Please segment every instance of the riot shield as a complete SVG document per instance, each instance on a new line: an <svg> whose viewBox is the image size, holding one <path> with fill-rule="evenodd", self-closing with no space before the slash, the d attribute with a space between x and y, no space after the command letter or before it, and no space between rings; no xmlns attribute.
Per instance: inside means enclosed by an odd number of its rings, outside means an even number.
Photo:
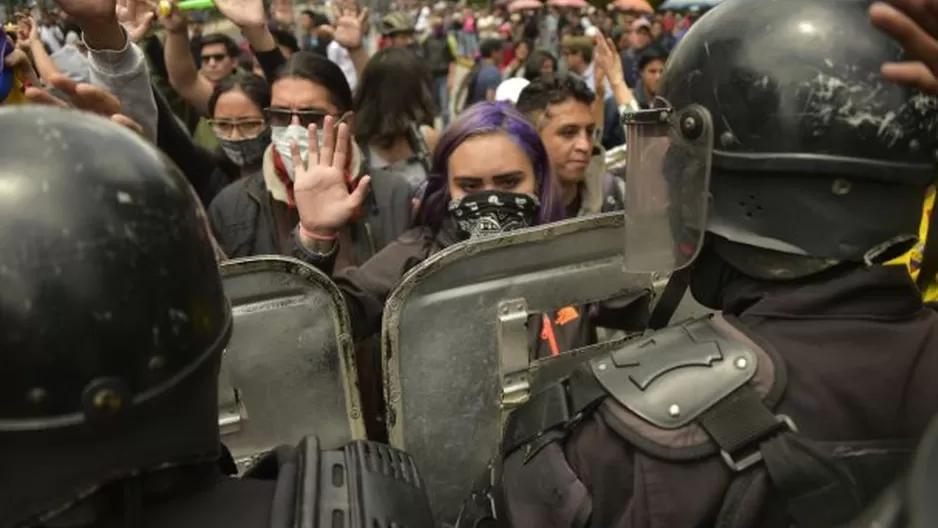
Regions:
<svg viewBox="0 0 938 528"><path fill-rule="evenodd" d="M390 444L410 452L425 479L436 518L441 521L453 521L472 484L497 452L506 413L529 398L531 382L527 321L530 314L648 291L652 288L653 276L628 274L623 271L623 214L609 213L460 243L432 256L407 274L386 303L383 324L383 351Z"/></svg>
<svg viewBox="0 0 938 528"><path fill-rule="evenodd" d="M220 424L223 442L230 450L240 468L247 466L258 456L281 444L293 444L305 436L317 435L325 449L334 449L365 436L357 385L356 367L347 310L340 290L328 277L315 268L296 259L278 256L264 256L230 260L221 264L225 291L232 305L234 324L232 337L223 357L219 381Z"/></svg>

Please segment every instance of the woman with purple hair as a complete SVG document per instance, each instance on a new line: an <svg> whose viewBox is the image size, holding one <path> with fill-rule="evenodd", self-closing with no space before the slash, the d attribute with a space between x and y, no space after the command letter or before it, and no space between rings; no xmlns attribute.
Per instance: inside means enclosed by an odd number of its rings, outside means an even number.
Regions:
<svg viewBox="0 0 938 528"><path fill-rule="evenodd" d="M345 295L356 340L363 339L379 332L386 298L407 271L441 249L469 238L562 220L564 213L555 182L551 176L548 155L536 131L525 117L508 104L482 102L462 113L441 135L433 156L432 170L414 227L358 268L346 268L333 278ZM349 192L341 167L345 167L349 130L343 123L333 131L332 118L326 118L323 148L317 152L314 141L310 141L309 167L301 171L302 161L296 160L295 200L300 219L295 234L295 255L330 274L336 254L340 251L336 238L337 231L352 218L365 199L370 178L366 175L354 191ZM315 125L308 130L312 139L316 137Z"/></svg>

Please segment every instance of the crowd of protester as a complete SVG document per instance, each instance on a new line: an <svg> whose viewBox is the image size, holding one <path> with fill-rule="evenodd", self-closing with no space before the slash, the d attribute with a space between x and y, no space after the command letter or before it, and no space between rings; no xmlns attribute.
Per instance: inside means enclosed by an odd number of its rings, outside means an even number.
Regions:
<svg viewBox="0 0 938 528"><path fill-rule="evenodd" d="M471 235L470 217L486 206L474 200L481 193L509 193L507 217L514 228L624 208L624 184L605 170L604 150L624 143L620 113L651 103L669 52L693 17L670 14L643 16L611 10L554 8L512 12L510 6L476 10L452 3L393 7L389 12L372 14L352 2L323 5L296 5L291 12L271 12L261 0L220 1L212 18L143 0L93 0L100 11L92 18L78 0L63 0L61 11L19 12L4 27L15 52L6 64L20 78L22 95L31 102L75 107L107 116L155 143L183 171L206 208L219 254L227 258L272 254L297 256L330 274L347 295L360 346L363 398L373 411L379 404L379 369L368 337L377 333L384 300L403 273L434 251ZM561 328L545 317L541 333L547 355L595 341L596 320ZM632 300L621 305L612 326L642 327L644 309ZM331 148L342 167L317 166L317 153ZM508 143L498 134L483 146L478 131L507 131Z"/></svg>

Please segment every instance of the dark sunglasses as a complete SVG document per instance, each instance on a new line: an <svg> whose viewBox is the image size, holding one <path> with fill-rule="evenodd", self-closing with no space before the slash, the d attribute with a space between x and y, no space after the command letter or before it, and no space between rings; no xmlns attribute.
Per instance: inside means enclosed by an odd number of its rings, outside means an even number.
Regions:
<svg viewBox="0 0 938 528"><path fill-rule="evenodd" d="M269 107L264 110L264 114L267 121L271 126L289 126L292 122L293 116L297 117L301 126L306 127L314 124L318 127L322 127L324 120L329 114L320 110L304 109L293 109L281 107Z"/></svg>
<svg viewBox="0 0 938 528"><path fill-rule="evenodd" d="M211 61L220 62L227 58L226 54L221 53L219 54L210 54L202 55L201 58L202 62L210 63Z"/></svg>

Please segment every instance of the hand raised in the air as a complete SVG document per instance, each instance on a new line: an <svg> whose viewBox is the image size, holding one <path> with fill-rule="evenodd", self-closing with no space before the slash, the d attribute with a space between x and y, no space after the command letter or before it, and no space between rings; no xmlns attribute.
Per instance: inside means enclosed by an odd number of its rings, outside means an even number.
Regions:
<svg viewBox="0 0 938 528"><path fill-rule="evenodd" d="M153 21L156 17L157 7L155 3L148 0L118 0L116 8L117 18L128 32L131 40L135 42L140 41L150 31Z"/></svg>
<svg viewBox="0 0 938 528"><path fill-rule="evenodd" d="M318 146L316 125L310 125L308 130L310 147L308 166L304 166L298 147L294 145L292 149L292 158L295 176L293 191L302 229L309 233L327 237L333 236L338 230L348 222L354 213L362 204L367 194L370 181L369 176L362 176L354 190L350 191L346 176L351 144L348 126L344 123L334 127L335 119L330 116L325 118L323 125L325 131L321 151Z"/></svg>
<svg viewBox="0 0 938 528"><path fill-rule="evenodd" d="M185 14L175 6L175 2L169 2L169 12L163 11L159 11L159 21L167 33L176 34L187 34L189 21Z"/></svg>
<svg viewBox="0 0 938 528"><path fill-rule="evenodd" d="M340 8L336 2L334 5L335 28L333 38L336 42L348 50L356 50L361 48L363 43L364 30L368 19L369 12L366 7L359 12L356 6Z"/></svg>
<svg viewBox="0 0 938 528"><path fill-rule="evenodd" d="M267 15L264 6L263 0L217 0L215 5L220 13L233 23L240 28L265 26L267 20Z"/></svg>

